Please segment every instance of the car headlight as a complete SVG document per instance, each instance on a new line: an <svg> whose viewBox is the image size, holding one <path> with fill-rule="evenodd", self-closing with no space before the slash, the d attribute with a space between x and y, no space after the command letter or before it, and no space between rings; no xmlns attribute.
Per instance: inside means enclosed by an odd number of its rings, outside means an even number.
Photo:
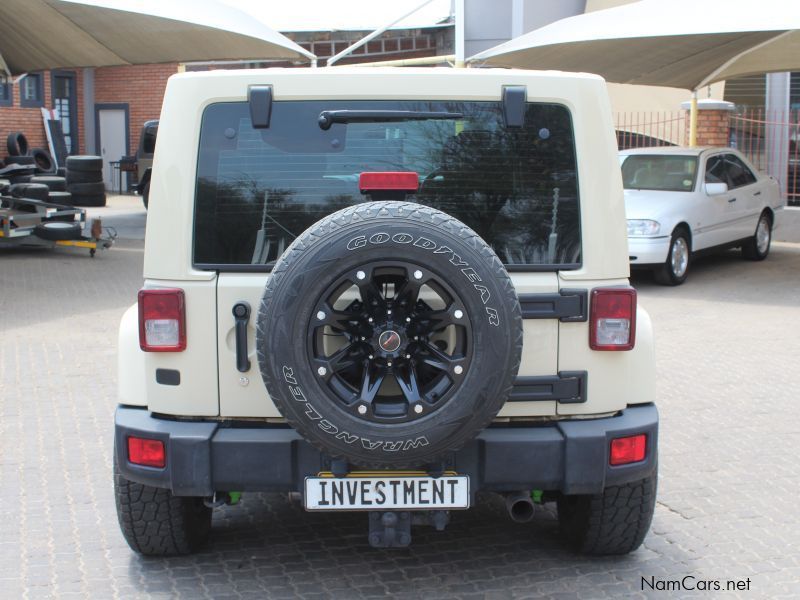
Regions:
<svg viewBox="0 0 800 600"><path fill-rule="evenodd" d="M632 219L627 221L627 232L629 236L646 236L657 235L660 230L660 223L652 220L640 220Z"/></svg>

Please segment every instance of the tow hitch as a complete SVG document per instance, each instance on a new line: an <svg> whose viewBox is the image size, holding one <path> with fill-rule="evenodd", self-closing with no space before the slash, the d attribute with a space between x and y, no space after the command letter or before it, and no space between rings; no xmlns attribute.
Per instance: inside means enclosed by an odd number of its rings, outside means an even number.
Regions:
<svg viewBox="0 0 800 600"><path fill-rule="evenodd" d="M412 513L407 511L390 511L388 512L369 512L369 530L368 539L371 546L376 548L407 547L411 544L411 525L431 525L438 531L443 531L450 520L450 511L436 511L416 512Z"/></svg>

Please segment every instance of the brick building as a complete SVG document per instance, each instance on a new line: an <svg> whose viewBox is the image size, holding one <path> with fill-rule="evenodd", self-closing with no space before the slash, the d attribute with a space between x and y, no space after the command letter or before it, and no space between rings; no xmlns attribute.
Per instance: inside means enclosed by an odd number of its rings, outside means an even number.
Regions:
<svg viewBox="0 0 800 600"><path fill-rule="evenodd" d="M59 108L69 154L101 154L106 162L106 180L108 187L112 186L111 170L107 163L135 153L141 127L147 120L158 119L167 81L180 68L177 63L76 69L32 73L17 81L0 85L0 136L19 131L24 132L31 148L47 146L41 108ZM452 22L424 28L390 30L355 51L353 56L342 60L339 64L403 59L452 54L454 33ZM320 65L325 65L325 60L367 35L370 31L316 31L312 32L288 32L284 34L318 56ZM292 66L288 63L271 62L245 65L224 65L225 68ZM187 69L202 70L223 66L191 66ZM6 156L6 148L0 145L0 155Z"/></svg>

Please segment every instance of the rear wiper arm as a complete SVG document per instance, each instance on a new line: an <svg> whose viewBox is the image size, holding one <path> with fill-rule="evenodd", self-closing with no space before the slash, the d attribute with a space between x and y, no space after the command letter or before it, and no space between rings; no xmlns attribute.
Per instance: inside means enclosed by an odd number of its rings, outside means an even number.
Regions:
<svg viewBox="0 0 800 600"><path fill-rule="evenodd" d="M317 119L321 129L328 130L333 123L368 122L387 122L421 120L452 120L464 118L462 113L389 110L334 110L330 111L322 111Z"/></svg>

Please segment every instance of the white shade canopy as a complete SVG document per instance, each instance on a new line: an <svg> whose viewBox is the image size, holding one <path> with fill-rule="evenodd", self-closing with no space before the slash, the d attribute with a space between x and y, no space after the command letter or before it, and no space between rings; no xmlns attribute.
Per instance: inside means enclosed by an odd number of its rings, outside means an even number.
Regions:
<svg viewBox="0 0 800 600"><path fill-rule="evenodd" d="M315 56L245 12L213 0L0 0L0 53L10 74L65 67L93 67L134 64L251 59L311 60Z"/></svg>
<svg viewBox="0 0 800 600"><path fill-rule="evenodd" d="M667 86L693 90L713 82L754 73L800 70L800 2L796 0L643 0L631 4L563 19L475 55L468 61L495 66L597 73L610 82L633 84Z"/></svg>

